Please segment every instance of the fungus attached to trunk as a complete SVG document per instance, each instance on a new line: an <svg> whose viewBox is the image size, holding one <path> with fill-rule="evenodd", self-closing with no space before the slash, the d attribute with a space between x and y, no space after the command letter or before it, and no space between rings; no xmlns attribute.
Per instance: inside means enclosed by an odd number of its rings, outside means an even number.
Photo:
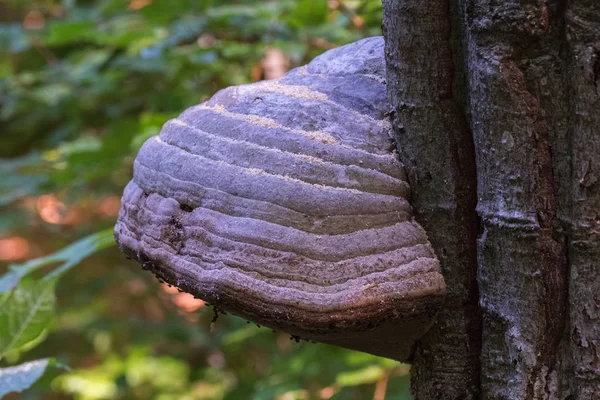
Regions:
<svg viewBox="0 0 600 400"><path fill-rule="evenodd" d="M126 188L115 232L120 248L160 278L232 314L299 337L406 361L416 340L428 329L443 299L445 288L438 262L422 228L414 221L408 200L409 187L394 148L385 90L385 69L382 37L375 37L331 50L304 66L290 71L280 79L223 89L207 102L191 108L165 124L160 134L144 143L135 162L133 179Z"/></svg>

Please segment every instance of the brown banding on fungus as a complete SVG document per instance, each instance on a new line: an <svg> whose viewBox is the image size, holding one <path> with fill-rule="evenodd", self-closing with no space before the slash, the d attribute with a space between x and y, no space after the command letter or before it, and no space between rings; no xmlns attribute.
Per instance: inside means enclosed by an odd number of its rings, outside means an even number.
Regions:
<svg viewBox="0 0 600 400"><path fill-rule="evenodd" d="M406 177L395 153L385 94L383 38L377 36L335 49L275 80L224 89L206 103L190 108L177 118L166 123L160 135L147 140L135 160L133 179L126 188L115 234L121 250L162 279L224 310L267 327L290 333L294 337L323 342L399 360L408 360L414 342L428 329L443 299L445 287L438 262L422 228L413 220Z"/></svg>

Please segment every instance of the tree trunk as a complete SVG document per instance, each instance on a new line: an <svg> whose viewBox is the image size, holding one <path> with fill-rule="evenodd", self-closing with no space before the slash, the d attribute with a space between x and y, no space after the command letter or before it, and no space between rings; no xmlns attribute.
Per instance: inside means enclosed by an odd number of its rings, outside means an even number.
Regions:
<svg viewBox="0 0 600 400"><path fill-rule="evenodd" d="M414 214L427 231L440 260L448 287L447 301L433 329L418 343L413 362L413 392L416 399L460 399L600 399L600 4L595 0L507 0L503 1L443 0L383 0L389 94L392 102L399 151L413 189Z"/></svg>

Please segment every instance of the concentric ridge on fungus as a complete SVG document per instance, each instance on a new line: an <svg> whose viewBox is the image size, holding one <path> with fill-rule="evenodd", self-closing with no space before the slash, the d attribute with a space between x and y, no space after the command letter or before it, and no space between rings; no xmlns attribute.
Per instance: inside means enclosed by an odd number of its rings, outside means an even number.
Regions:
<svg viewBox="0 0 600 400"><path fill-rule="evenodd" d="M121 249L162 279L225 310L254 322L301 337L402 360L408 358L414 341L427 330L443 298L445 285L437 262L423 229L413 220L406 177L393 149L391 126L386 116L385 71L382 37L374 37L329 51L305 66L291 71L280 79L223 89L205 103L188 109L177 118L166 123L159 136L147 140L135 160L133 179L125 189L122 207L114 233Z"/></svg>

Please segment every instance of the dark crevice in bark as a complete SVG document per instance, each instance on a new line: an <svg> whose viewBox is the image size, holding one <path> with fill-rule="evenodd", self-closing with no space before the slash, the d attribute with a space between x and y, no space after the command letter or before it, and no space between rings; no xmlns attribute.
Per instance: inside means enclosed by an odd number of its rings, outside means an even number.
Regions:
<svg viewBox="0 0 600 400"><path fill-rule="evenodd" d="M543 308L544 316L540 332L535 340L537 356L527 388L528 398L536 398L535 387L540 382L545 382L544 392L549 397L552 393L549 387L550 381L547 377L555 371L559 346L564 332L567 306L567 276L566 251L562 245L564 242L556 215L556 193L554 187L554 177L552 169L552 159L549 140L549 129L543 121L534 135L539 162L538 169L539 182L537 204L537 220L540 227L539 237L541 276L543 286L540 300Z"/></svg>
<svg viewBox="0 0 600 400"><path fill-rule="evenodd" d="M593 79L594 85L597 89L598 87L598 80L600 76L600 50L595 50L593 54L593 68L592 66L593 73Z"/></svg>
<svg viewBox="0 0 600 400"><path fill-rule="evenodd" d="M464 29L460 4L459 0L450 0L448 9L450 29L449 45L452 53L449 68L452 72L452 86L451 101L457 115L463 127L455 138L453 145L458 151L455 159L461 169L459 175L462 180L462 194L459 190L456 194L459 201L460 214L466 219L462 222L469 228L469 236L465 239L470 240L469 249L472 253L468 256L471 264L465 271L469 276L468 292L464 313L464 318L468 323L468 329L469 347L478 358L471 361L470 366L474 374L471 391L468 395L475 397L479 397L481 382L481 372L480 357L482 341L482 317L479 305L479 289L477 279L477 239L482 228L480 219L476 212L477 200L477 176L475 156L475 148L472 133L469 125L467 83L467 69L465 64Z"/></svg>
<svg viewBox="0 0 600 400"><path fill-rule="evenodd" d="M552 148L552 137L550 123L545 116L550 110L544 110L542 94L536 92L536 86L531 86L530 80L537 84L538 75L527 79L527 71L521 71L525 77L526 89L540 118L535 124L533 138L538 161L537 170L537 186L536 215L539 228L539 242L542 271L541 270L542 289L540 302L543 306L544 317L541 330L535 340L537 356L527 389L528 398L537 398L540 394L535 392L535 385L545 381L544 395L550 396L555 394L550 387L552 383L548 377L556 371L560 344L566 328L568 301L568 267L564 231L557 216L558 205L557 192L555 186L557 179L555 175ZM548 23L557 33L544 35L537 42L538 48L517 49L518 57L524 60L548 56L552 52L559 61L560 39L563 33L565 1L556 5L555 12L548 12L553 16ZM560 92L553 95L560 96Z"/></svg>
<svg viewBox="0 0 600 400"><path fill-rule="evenodd" d="M388 91L395 111L395 125L400 157L404 164L412 189L412 202L416 219L423 225L440 260L448 289L446 303L433 327L417 345L412 366L412 388L415 399L474 399L479 392L480 316L478 308L478 291L476 277L476 239L479 228L475 211L476 195L475 157L472 137L463 114L464 92L455 97L454 88L461 87L464 80L463 68L454 64L461 56L456 57L459 34L451 29L451 19L459 20L457 3L445 1L384 0L384 34L386 38L386 50Z"/></svg>

